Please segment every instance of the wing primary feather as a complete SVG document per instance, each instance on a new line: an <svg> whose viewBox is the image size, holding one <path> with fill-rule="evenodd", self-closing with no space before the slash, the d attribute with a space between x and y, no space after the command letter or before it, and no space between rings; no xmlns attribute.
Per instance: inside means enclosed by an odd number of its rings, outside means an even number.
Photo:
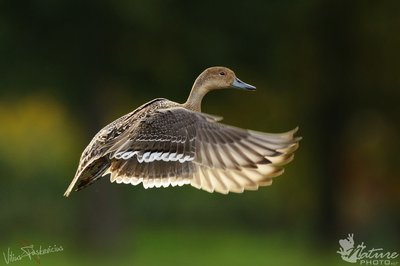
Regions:
<svg viewBox="0 0 400 266"><path fill-rule="evenodd" d="M203 188L211 193L214 191L214 188L212 183L208 172L208 168L204 167L201 166L200 168L202 173L204 177L204 187L202 182L202 188Z"/></svg>
<svg viewBox="0 0 400 266"><path fill-rule="evenodd" d="M219 192L223 194L227 194L229 191L228 187L227 186L224 182L223 180L216 169L209 168L208 170L209 170L212 175L211 181L214 186L214 189Z"/></svg>
<svg viewBox="0 0 400 266"><path fill-rule="evenodd" d="M215 136L208 130L207 131L209 137L212 141L211 145L213 152L216 158L216 160L219 164L218 163L219 168L226 169L226 166L223 159L222 159L221 155L219 151L220 150L219 147L221 144L219 144ZM222 145L224 145L223 143Z"/></svg>

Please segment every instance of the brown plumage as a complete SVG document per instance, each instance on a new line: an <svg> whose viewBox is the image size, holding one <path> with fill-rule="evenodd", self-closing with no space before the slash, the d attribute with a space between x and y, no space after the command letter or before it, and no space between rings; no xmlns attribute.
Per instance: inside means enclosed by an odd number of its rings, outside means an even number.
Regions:
<svg viewBox="0 0 400 266"><path fill-rule="evenodd" d="M104 175L111 174L110 181L135 185L142 183L145 188L174 186L188 184L203 190L222 193L235 192L241 193L245 190L255 190L260 186L270 185L273 178L283 173L282 165L286 164L293 159L293 153L297 148L300 137L293 137L298 128L288 132L279 134L265 133L242 129L218 123L221 118L201 113L201 101L206 93L213 90L229 88L237 88L255 91L255 87L240 81L230 69L223 67L212 67L205 70L196 80L187 101L183 105L164 99L155 99L116 120L99 131L82 154L76 174L64 195L68 196L76 185L79 190L91 184Z"/></svg>

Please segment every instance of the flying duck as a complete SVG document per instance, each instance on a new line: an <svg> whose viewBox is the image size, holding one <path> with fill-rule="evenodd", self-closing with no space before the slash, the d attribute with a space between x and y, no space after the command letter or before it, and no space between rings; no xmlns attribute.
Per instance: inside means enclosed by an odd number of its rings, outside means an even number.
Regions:
<svg viewBox="0 0 400 266"><path fill-rule="evenodd" d="M219 123L221 118L201 112L201 103L204 96L210 91L229 88L243 89L252 91L257 88L238 79L233 71L225 67L212 67L203 71L195 81L187 101L181 104L162 98L154 99L107 125L97 133L83 152L75 176L64 194L67 198L73 189L79 191L109 173L111 182L135 185L142 183L145 188L189 185L210 192L217 192L225 194L232 192L241 193L245 190L257 190L259 186L270 186L273 178L283 173L283 166L292 160L301 138L294 136L297 128L285 133L275 134L243 129Z"/></svg>

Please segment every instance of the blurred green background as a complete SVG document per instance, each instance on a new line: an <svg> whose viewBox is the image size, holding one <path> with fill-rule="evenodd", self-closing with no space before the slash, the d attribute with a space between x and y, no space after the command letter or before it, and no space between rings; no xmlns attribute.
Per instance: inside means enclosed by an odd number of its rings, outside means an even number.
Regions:
<svg viewBox="0 0 400 266"><path fill-rule="evenodd" d="M65 1L0 1L0 200L0 250L6 254L9 247L17 254L22 243L31 243L36 246L61 245L64 251L40 257L41 265L347 265L337 253L339 240L352 233L356 242L390 251L400 251L400 178L399 174L400 126L400 1L224 1L174 1L170 0L128 1ZM286 172L270 187L242 194L211 194L188 187L146 190L141 186L111 185L107 177L92 186L67 198L62 197L75 172L81 152L101 127L157 96L184 103L194 80L204 68L216 65L229 66L244 81L257 86L256 93L226 90L209 94L203 102L203 112L224 116L224 123L266 132L283 132L298 126L303 139L294 161L286 167ZM36 262L25 259L13 265L31 265Z"/></svg>

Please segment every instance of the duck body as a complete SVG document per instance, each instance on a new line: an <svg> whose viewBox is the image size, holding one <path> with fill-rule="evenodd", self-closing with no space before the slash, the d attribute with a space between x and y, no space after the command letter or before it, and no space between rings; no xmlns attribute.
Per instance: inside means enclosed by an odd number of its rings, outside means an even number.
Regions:
<svg viewBox="0 0 400 266"><path fill-rule="evenodd" d="M155 99L143 105L106 126L97 133L83 152L75 176L64 195L68 196L76 186L76 190L81 190L107 174L111 174L110 181L120 183L136 185L142 183L145 188L191 185L209 192L219 192L225 194L229 192L242 192L246 190L255 190L260 186L271 185L273 177L280 175L283 171L282 166L293 159L293 152L297 149L300 138L293 136L297 129L284 133L277 134L265 133L237 128L219 123L220 118L202 113L200 108L202 99L207 92L213 89L200 74L193 87L187 102L181 104L162 98ZM216 78L224 78L233 72L225 67L213 67L213 83ZM231 76L228 85L224 84L225 80L219 81L224 88L235 84L240 88L256 88Z"/></svg>
<svg viewBox="0 0 400 266"><path fill-rule="evenodd" d="M129 113L112 122L100 130L91 141L82 153L79 167L75 176L80 176L80 182L77 190L80 190L94 182L104 175L105 171L111 164L110 158L104 157L103 154L109 146L118 141L121 136L130 129L136 127L145 120L145 118L149 116L157 110L159 109L178 106L179 104L163 98L157 98L146 103Z"/></svg>

